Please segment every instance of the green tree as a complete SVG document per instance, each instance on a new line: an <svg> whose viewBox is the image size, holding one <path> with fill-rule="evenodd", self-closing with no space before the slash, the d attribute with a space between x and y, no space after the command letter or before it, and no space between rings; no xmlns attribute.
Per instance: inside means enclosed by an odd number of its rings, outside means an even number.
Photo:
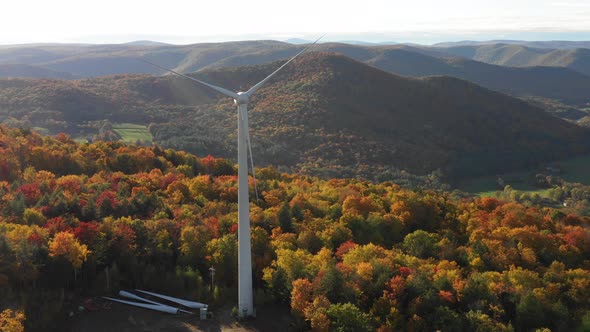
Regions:
<svg viewBox="0 0 590 332"><path fill-rule="evenodd" d="M207 246L207 250L211 258L211 262L216 271L216 280L224 281L227 286L231 286L235 285L236 279L237 253L237 246L236 235L232 234L227 234L221 237L210 241Z"/></svg>
<svg viewBox="0 0 590 332"><path fill-rule="evenodd" d="M371 315L362 312L358 307L350 303L343 303L345 304L338 303L330 306L326 312L331 321L331 330L339 332L353 332L374 331L374 327L372 323Z"/></svg>
<svg viewBox="0 0 590 332"><path fill-rule="evenodd" d="M22 193L18 193L14 199L10 202L10 214L17 216L23 216L24 213L26 208L26 203L24 195Z"/></svg>
<svg viewBox="0 0 590 332"><path fill-rule="evenodd" d="M436 255L436 244L438 243L439 239L438 235L433 233L429 233L422 230L417 230L412 233L408 234L404 239L403 244L403 248L410 254L422 258L431 257Z"/></svg>
<svg viewBox="0 0 590 332"><path fill-rule="evenodd" d="M25 224L30 225L37 225L42 226L45 224L46 220L42 213L41 213L35 209L30 208L26 208L24 212L23 217Z"/></svg>
<svg viewBox="0 0 590 332"><path fill-rule="evenodd" d="M288 202L285 202L278 211L277 216L281 230L286 233L289 232L289 233L294 231L292 222L291 217L290 207Z"/></svg>

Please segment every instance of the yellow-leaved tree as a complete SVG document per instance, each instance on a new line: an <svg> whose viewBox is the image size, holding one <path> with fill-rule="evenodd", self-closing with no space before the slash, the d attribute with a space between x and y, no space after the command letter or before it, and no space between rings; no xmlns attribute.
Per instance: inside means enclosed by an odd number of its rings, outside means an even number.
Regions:
<svg viewBox="0 0 590 332"><path fill-rule="evenodd" d="M10 309L6 309L0 313L0 331L5 332L24 332L24 328L23 324L25 320L25 316L22 311L18 311L14 312L14 311Z"/></svg>
<svg viewBox="0 0 590 332"><path fill-rule="evenodd" d="M58 232L49 243L49 255L52 257L63 257L71 263L75 270L78 270L82 265L90 252L87 246L78 242L78 241L71 232Z"/></svg>

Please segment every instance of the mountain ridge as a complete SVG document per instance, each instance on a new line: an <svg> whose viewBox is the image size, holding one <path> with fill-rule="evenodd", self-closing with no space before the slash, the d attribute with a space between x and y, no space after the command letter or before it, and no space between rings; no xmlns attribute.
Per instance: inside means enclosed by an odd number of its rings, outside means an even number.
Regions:
<svg viewBox="0 0 590 332"><path fill-rule="evenodd" d="M590 49L584 48L562 49L550 49L534 48L521 45L493 44L494 45L462 46L443 48L441 50L451 55L459 56L482 62L504 66L521 67L544 66L568 68L579 72L586 75L590 75Z"/></svg>
<svg viewBox="0 0 590 332"><path fill-rule="evenodd" d="M165 74L163 70L151 66L140 60L146 60L180 72L187 73L215 68L262 64L288 58L300 51L303 46L274 41L246 41L248 42L211 43L179 46L169 45L151 45L145 46L123 45L94 45L79 47L50 46L39 48L0 49L0 64L20 62L32 66L38 66L59 72L69 72L74 77L91 77L127 73ZM373 46L364 46L341 43L324 43L314 46L315 50L339 53L393 73L412 76L448 75L469 80L486 87L516 96L537 96L545 98L556 99L572 104L584 104L590 101L590 96L586 93L590 80L590 76L583 77L567 68L551 70L538 67L531 69L513 68L500 65L493 67L485 62L489 60L466 62L457 58L476 58L475 49L470 46L463 46L450 49L421 47L405 45ZM415 54L401 57L402 52L411 52ZM576 66L574 62L570 67L583 68L583 64ZM560 81L559 86L551 83L555 81ZM56 75L47 75L50 79Z"/></svg>
<svg viewBox="0 0 590 332"><path fill-rule="evenodd" d="M436 47L442 47L465 46L483 45L500 44L507 44L520 45L529 47L540 48L562 49L581 48L590 48L590 41L573 41L561 40L539 41L513 40L495 40L479 41L463 40L465 41L450 42L446 42L436 43L431 46Z"/></svg>

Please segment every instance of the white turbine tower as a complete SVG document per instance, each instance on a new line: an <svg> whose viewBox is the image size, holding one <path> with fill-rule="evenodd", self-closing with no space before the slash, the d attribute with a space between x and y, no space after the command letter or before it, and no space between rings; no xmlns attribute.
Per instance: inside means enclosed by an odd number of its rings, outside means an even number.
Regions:
<svg viewBox="0 0 590 332"><path fill-rule="evenodd" d="M238 308L240 317L248 317L254 315L252 278L251 257L250 223L249 214L248 168L248 153L250 158L253 176L254 176L254 167L251 149L248 122L248 105L250 97L265 83L288 64L318 42L323 36L306 47L261 81L254 85L247 92L233 92L224 88L213 85L170 69L165 68L153 63L143 60L144 62L182 77L195 81L234 99L235 104L237 104L238 136Z"/></svg>

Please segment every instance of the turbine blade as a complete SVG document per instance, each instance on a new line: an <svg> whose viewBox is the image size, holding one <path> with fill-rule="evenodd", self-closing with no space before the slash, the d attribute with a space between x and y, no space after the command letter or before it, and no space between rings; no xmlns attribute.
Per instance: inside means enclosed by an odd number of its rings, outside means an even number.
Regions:
<svg viewBox="0 0 590 332"><path fill-rule="evenodd" d="M175 74L184 78L186 78L204 85L234 99L240 98L239 97L237 93L236 93L221 87L216 86L208 83L189 76L175 71L161 66L153 63L146 60L140 59L140 61L144 62L151 65L169 72Z"/></svg>
<svg viewBox="0 0 590 332"><path fill-rule="evenodd" d="M255 173L254 163L253 159L253 155L251 147L251 143L249 130L249 126L248 125L248 129L245 133L247 143L248 153L250 161L250 165L252 172L253 181L254 183L255 195L257 202L259 199L259 197L257 185L257 181ZM240 121L245 124L245 116L248 116L243 114L243 110L240 113Z"/></svg>
<svg viewBox="0 0 590 332"><path fill-rule="evenodd" d="M294 56L282 65L268 76L261 81L256 84L252 87L245 93L248 97L250 96L266 82L273 76L277 73L292 61L300 55L302 54L314 45L321 39L325 36L323 35L316 40L312 43L307 46L301 51Z"/></svg>

